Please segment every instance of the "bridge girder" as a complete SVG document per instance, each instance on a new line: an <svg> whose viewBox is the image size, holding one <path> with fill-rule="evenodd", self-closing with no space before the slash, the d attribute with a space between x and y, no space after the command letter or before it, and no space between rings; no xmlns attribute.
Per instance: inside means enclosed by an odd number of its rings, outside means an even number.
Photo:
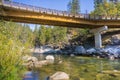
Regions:
<svg viewBox="0 0 120 80"><path fill-rule="evenodd" d="M117 19L112 20L114 19L110 20L112 19L107 20L105 19L100 20L102 19L91 19L81 18L73 16L66 16L55 14L57 15L53 14L49 14L46 12L47 13L43 12L39 12L31 11L25 9L25 10L19 8L19 7L17 8L9 7L2 5L1 4L0 9L2 9L0 13L0 17L5 20L10 21L19 22L26 23L41 24L46 25L61 26L66 27L81 28L99 28L99 27L107 25L110 28L120 28L120 21L119 19L115 20Z"/></svg>

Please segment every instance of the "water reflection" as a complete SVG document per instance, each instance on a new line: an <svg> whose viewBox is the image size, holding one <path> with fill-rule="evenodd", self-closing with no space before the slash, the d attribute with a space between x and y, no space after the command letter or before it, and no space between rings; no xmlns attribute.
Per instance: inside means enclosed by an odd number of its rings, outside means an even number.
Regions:
<svg viewBox="0 0 120 80"><path fill-rule="evenodd" d="M23 80L39 80L39 73L34 71L33 72L31 68L28 68L28 72L27 70L24 75Z"/></svg>

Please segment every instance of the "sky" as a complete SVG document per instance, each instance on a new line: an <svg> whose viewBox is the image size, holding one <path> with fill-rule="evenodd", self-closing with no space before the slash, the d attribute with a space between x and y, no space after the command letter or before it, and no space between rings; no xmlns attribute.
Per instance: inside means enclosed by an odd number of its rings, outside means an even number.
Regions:
<svg viewBox="0 0 120 80"><path fill-rule="evenodd" d="M12 1L26 4L40 7L53 9L67 11L67 5L70 0L12 0ZM94 9L94 5L93 0L80 0L80 3L81 13L86 13L87 12L88 13ZM30 24L30 26L33 30L35 25L34 24Z"/></svg>
<svg viewBox="0 0 120 80"><path fill-rule="evenodd" d="M70 0L11 0L13 1L22 3L31 5L36 6L40 6L41 7L53 9L62 10L66 11L67 9L67 5ZM89 12L94 9L94 7L93 0L80 0L81 13L84 13Z"/></svg>

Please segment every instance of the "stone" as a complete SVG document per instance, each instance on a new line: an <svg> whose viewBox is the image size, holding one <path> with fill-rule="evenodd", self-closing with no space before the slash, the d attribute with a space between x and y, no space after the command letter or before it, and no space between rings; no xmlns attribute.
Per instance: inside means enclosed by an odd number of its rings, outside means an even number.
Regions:
<svg viewBox="0 0 120 80"><path fill-rule="evenodd" d="M47 60L43 60L41 61L37 61L42 65L47 65L48 64Z"/></svg>
<svg viewBox="0 0 120 80"><path fill-rule="evenodd" d="M95 48L91 48L85 51L89 54L91 54L96 53L96 49Z"/></svg>
<svg viewBox="0 0 120 80"><path fill-rule="evenodd" d="M53 57L55 56L49 55L45 57L47 58L44 59L46 59L48 63L54 63L55 58Z"/></svg>
<svg viewBox="0 0 120 80"><path fill-rule="evenodd" d="M37 68L41 68L42 66L42 64L38 61L39 62L35 62L33 67Z"/></svg>
<svg viewBox="0 0 120 80"><path fill-rule="evenodd" d="M120 39L119 35L113 35L111 38L111 43L116 45L120 44Z"/></svg>
<svg viewBox="0 0 120 80"><path fill-rule="evenodd" d="M74 54L70 54L71 58L72 57L76 56Z"/></svg>
<svg viewBox="0 0 120 80"><path fill-rule="evenodd" d="M109 55L113 55L116 59L117 58L120 56L120 46L108 46L105 48L105 53L106 51Z"/></svg>
<svg viewBox="0 0 120 80"><path fill-rule="evenodd" d="M85 48L82 46L78 46L75 48L75 52L77 52L79 54L85 54L86 52Z"/></svg>
<svg viewBox="0 0 120 80"><path fill-rule="evenodd" d="M58 64L62 64L63 61L61 59L58 63Z"/></svg>
<svg viewBox="0 0 120 80"><path fill-rule="evenodd" d="M100 59L100 56L95 57L98 59Z"/></svg>
<svg viewBox="0 0 120 80"><path fill-rule="evenodd" d="M35 57L30 56L26 55L27 56L23 56L22 59L22 60L28 62L26 61L31 61L35 62L39 60Z"/></svg>
<svg viewBox="0 0 120 80"><path fill-rule="evenodd" d="M50 75L50 80L69 80L69 75L64 72L56 72L56 73L51 76Z"/></svg>
<svg viewBox="0 0 120 80"><path fill-rule="evenodd" d="M110 56L108 57L110 60L114 60L116 58L112 55L108 55Z"/></svg>

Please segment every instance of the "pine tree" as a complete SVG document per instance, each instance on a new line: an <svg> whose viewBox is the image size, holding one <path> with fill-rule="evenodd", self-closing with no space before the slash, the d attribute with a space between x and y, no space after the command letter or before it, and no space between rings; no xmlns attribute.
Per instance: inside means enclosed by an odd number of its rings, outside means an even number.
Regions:
<svg viewBox="0 0 120 80"><path fill-rule="evenodd" d="M70 14L71 12L72 6L72 2L70 0L67 6L68 9L67 9Z"/></svg>
<svg viewBox="0 0 120 80"><path fill-rule="evenodd" d="M33 43L35 47L39 46L40 42L39 41L39 29L37 25L35 25L35 28L33 32L34 38L33 36L34 40L34 43Z"/></svg>
<svg viewBox="0 0 120 80"><path fill-rule="evenodd" d="M41 25L39 29L39 40L41 45L45 45L46 41L46 27L42 25Z"/></svg>
<svg viewBox="0 0 120 80"><path fill-rule="evenodd" d="M119 1L116 5L117 10L117 14L115 14L119 16L120 14L120 3Z"/></svg>
<svg viewBox="0 0 120 80"><path fill-rule="evenodd" d="M81 13L80 12L80 1L78 0L73 0L69 2L67 6L68 8L69 13L73 14L74 15ZM74 37L76 37L80 35L81 33L78 32L82 30L83 29L71 28L66 29L68 30L68 34L69 33Z"/></svg>
<svg viewBox="0 0 120 80"><path fill-rule="evenodd" d="M103 0L94 0L94 7L95 9L101 4L105 1Z"/></svg>
<svg viewBox="0 0 120 80"><path fill-rule="evenodd" d="M47 27L46 30L46 35L45 33L46 38L46 42L47 44L51 44L53 42L52 33L52 28L51 27Z"/></svg>
<svg viewBox="0 0 120 80"><path fill-rule="evenodd" d="M80 4L79 0L73 0L69 2L68 5L68 11L73 14L78 14L80 11Z"/></svg>

